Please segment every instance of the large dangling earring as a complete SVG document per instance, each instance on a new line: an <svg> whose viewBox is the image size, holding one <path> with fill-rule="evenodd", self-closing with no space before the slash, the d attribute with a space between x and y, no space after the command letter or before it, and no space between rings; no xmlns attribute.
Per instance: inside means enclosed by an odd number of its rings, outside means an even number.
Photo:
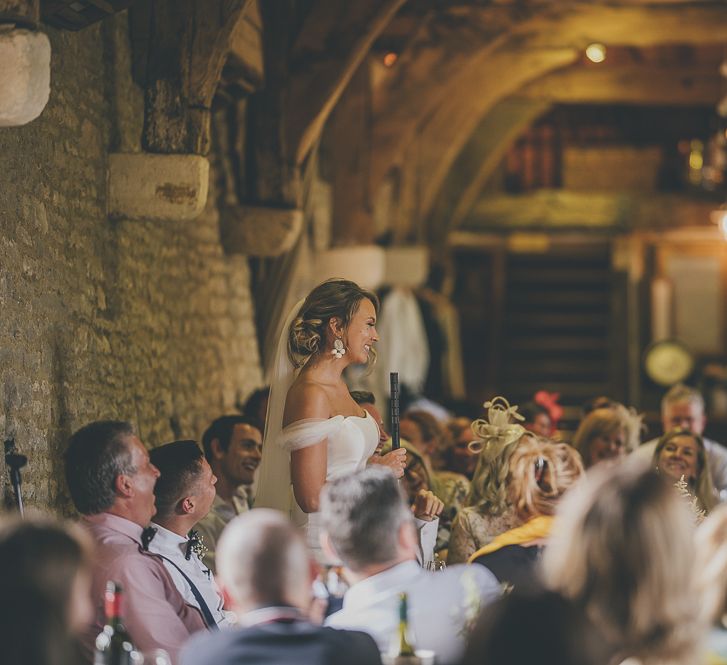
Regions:
<svg viewBox="0 0 727 665"><path fill-rule="evenodd" d="M346 350L342 341L340 338L335 338L333 348L331 352L335 357L337 359L341 359L346 352Z"/></svg>

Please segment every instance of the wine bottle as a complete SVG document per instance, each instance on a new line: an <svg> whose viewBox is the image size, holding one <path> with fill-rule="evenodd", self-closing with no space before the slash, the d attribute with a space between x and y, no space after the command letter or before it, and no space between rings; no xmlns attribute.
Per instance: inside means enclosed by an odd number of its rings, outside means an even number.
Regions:
<svg viewBox="0 0 727 665"><path fill-rule="evenodd" d="M136 652L130 636L123 625L122 618L122 607L123 591L121 585L110 580L106 585L105 598L105 604L106 624L97 637L95 643L94 665L133 665L136 661Z"/></svg>
<svg viewBox="0 0 727 665"><path fill-rule="evenodd" d="M416 654L414 642L409 624L408 609L408 597L406 593L400 593L399 599L398 648L394 652L392 661L394 665L420 665L421 661Z"/></svg>

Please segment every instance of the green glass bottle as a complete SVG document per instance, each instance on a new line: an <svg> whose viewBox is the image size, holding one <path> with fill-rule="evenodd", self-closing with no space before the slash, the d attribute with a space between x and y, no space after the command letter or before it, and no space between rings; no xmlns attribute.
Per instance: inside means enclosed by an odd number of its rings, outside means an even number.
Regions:
<svg viewBox="0 0 727 665"><path fill-rule="evenodd" d="M417 665L421 662L416 653L414 641L409 624L408 609L408 598L406 593L399 594L399 604L398 645L394 650L392 662L396 665Z"/></svg>
<svg viewBox="0 0 727 665"><path fill-rule="evenodd" d="M122 622L122 605L123 591L121 585L110 580L106 585L105 598L105 604L106 624L101 633L97 636L95 644L94 665L132 665L137 661L135 649L131 639Z"/></svg>

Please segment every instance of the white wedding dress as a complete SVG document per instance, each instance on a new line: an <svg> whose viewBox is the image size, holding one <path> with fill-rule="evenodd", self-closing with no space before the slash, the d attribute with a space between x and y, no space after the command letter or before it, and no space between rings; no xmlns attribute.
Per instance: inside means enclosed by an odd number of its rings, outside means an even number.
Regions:
<svg viewBox="0 0 727 665"><path fill-rule="evenodd" d="M337 416L327 419L306 419L295 422L283 429L276 443L289 453L326 440L327 450L326 483L365 468L368 459L372 456L378 443L379 435L378 427L372 417L365 412L366 416ZM320 528L319 513L304 514L300 509L292 496L291 487L291 516L296 523L306 528L306 542L316 556L320 556Z"/></svg>
<svg viewBox="0 0 727 665"><path fill-rule="evenodd" d="M287 394L297 374L287 354L288 331L303 302L301 299L291 310L281 328L274 364L270 378L271 389L267 414L261 464L258 470L258 479L255 506L280 510L288 514L294 523L306 530L306 541L316 557L323 562L319 538L320 528L319 513L305 514L296 503L293 493L290 472L290 452L325 441L327 446L326 483L364 468L369 457L374 453L379 437L378 425L368 413L364 416L347 416L339 415L326 419L305 419L294 422L283 429L282 425Z"/></svg>

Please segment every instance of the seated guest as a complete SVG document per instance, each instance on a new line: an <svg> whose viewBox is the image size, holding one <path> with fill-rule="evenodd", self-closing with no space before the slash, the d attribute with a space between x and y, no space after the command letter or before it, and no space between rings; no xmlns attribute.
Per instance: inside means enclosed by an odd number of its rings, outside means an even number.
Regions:
<svg viewBox="0 0 727 665"><path fill-rule="evenodd" d="M702 608L702 613L710 629L706 642L707 665L724 665L727 661L727 625L724 620L727 615L727 504L716 508L698 528L696 542L696 563L698 594Z"/></svg>
<svg viewBox="0 0 727 665"><path fill-rule="evenodd" d="M183 440L160 446L150 452L151 463L161 472L154 489L157 510L147 544L148 551L160 555L177 588L188 604L199 609L208 627L223 626L229 623L223 609L223 600L209 569L201 561L201 543L192 529L209 511L215 496L216 478L197 443L191 440Z"/></svg>
<svg viewBox="0 0 727 665"><path fill-rule="evenodd" d="M484 565L503 583L516 588L532 587L536 580L535 565L542 552L551 528L556 505L565 492L579 480L584 473L580 455L568 444L557 444L544 439L526 438L515 450L510 461L510 470L507 489L510 504L514 506L523 522L522 526L516 527L497 536L488 544L473 554L469 561Z"/></svg>
<svg viewBox="0 0 727 665"><path fill-rule="evenodd" d="M510 503L507 493L507 480L510 469L510 458L520 441L533 436L519 424L510 422L517 410L501 397L488 404L487 419L477 419L472 426L476 438L470 445L478 454L479 459L467 501L467 506L460 511L454 523L449 545L447 564L467 562L475 551L487 544L496 536L522 523L520 516Z"/></svg>
<svg viewBox="0 0 727 665"><path fill-rule="evenodd" d="M335 627L363 630L373 635L381 650L389 650L391 639L397 639L399 595L408 594L410 623L417 648L435 651L438 665L457 663L463 652L470 622L476 618L481 606L499 596L500 586L490 572L479 566L455 566L440 572L426 572L415 563L418 543L411 514L404 501L395 478L387 470L370 467L353 475L328 483L321 493L321 509L324 532L322 539L324 550L342 561L352 585L343 598L343 609L327 618L326 624Z"/></svg>
<svg viewBox="0 0 727 665"><path fill-rule="evenodd" d="M474 630L461 665L606 665L609 661L606 648L593 625L575 604L557 593L536 589L525 591L520 590L506 596L485 608Z"/></svg>
<svg viewBox="0 0 727 665"><path fill-rule="evenodd" d="M226 527L218 544L217 563L220 584L229 607L237 614L239 627L212 634L201 635L190 641L182 652L181 665L286 665L293 663L304 665L380 665L380 656L374 641L364 633L332 629L315 625L308 620L307 615L311 602L311 586L316 572L300 533L280 512L259 508L233 519Z"/></svg>
<svg viewBox="0 0 727 665"><path fill-rule="evenodd" d="M400 480L404 495L410 506L415 516L415 524L419 532L425 564L429 561L427 553L431 547L433 552L446 554L451 530L452 515L456 514L454 509L448 506L439 498L440 494L444 494L434 479L434 474L428 466L425 459L417 449L407 441L402 440L400 450L406 450L406 465ZM431 497L438 502L438 511L435 516L437 521L421 522L418 505L425 497ZM388 451L391 444L389 440L384 451Z"/></svg>
<svg viewBox="0 0 727 665"><path fill-rule="evenodd" d="M654 467L673 484L679 483L683 480L689 493L697 499L698 510L708 513L716 505L717 501L706 459L706 452L702 437L688 430L676 429L663 435L659 440L655 449L652 462Z"/></svg>
<svg viewBox="0 0 727 665"><path fill-rule="evenodd" d="M523 425L525 429L540 437L550 437L553 428L550 414L547 408L535 402L529 402L520 407L520 412L524 419Z"/></svg>
<svg viewBox="0 0 727 665"><path fill-rule="evenodd" d="M683 384L676 384L663 397L661 403L661 419L664 434L678 428L689 430L702 437L707 422L705 411L704 399L699 391ZM727 496L727 449L713 440L703 437L704 446L713 484L717 491L723 499ZM658 439L652 439L636 449L634 454L638 457L647 461L652 460Z"/></svg>
<svg viewBox="0 0 727 665"><path fill-rule="evenodd" d="M597 468L566 496L560 506L542 561L543 580L549 587L571 599L594 623L616 656L614 664L633 658L644 665L685 665L699 662L699 650L703 631L699 612L701 601L695 592L694 519L685 503L661 476L637 463Z"/></svg>
<svg viewBox="0 0 727 665"><path fill-rule="evenodd" d="M90 654L96 637L104 625L103 602L106 583L110 580L120 583L124 591L124 622L135 645L141 651L159 648L166 650L175 662L178 650L190 634L206 627L199 610L188 605L179 592L161 560L142 549L142 532L156 512L154 488L159 472L151 463L146 449L128 422L114 421L98 421L85 426L72 435L65 453L65 470L68 487L76 509L84 516L82 521L94 540L96 554L92 571L92 600L97 611L96 622L88 631L85 642Z"/></svg>
<svg viewBox="0 0 727 665"><path fill-rule="evenodd" d="M77 527L67 527L51 520L34 519L24 520L6 517L0 521L0 595L4 607L3 618L0 622L0 643L2 647L2 662L14 665L76 665L82 660L78 639L93 618L94 610L90 602L90 573L92 548L88 536Z"/></svg>
<svg viewBox="0 0 727 665"><path fill-rule="evenodd" d="M266 417L270 392L270 386L264 386L253 391L248 397L241 409L242 413L249 417L253 420L253 424L259 429L262 435L264 435Z"/></svg>
<svg viewBox="0 0 727 665"><path fill-rule="evenodd" d="M437 419L428 412L419 410L408 410L400 419L400 435L418 449L420 453L426 460L431 469L440 469L440 455L444 434L442 427Z"/></svg>
<svg viewBox="0 0 727 665"><path fill-rule="evenodd" d="M472 420L465 417L458 417L450 420L445 424L449 434L450 442L441 455L445 469L463 475L471 481L477 465L478 455L470 449L469 444L475 437L472 428Z"/></svg>
<svg viewBox="0 0 727 665"><path fill-rule="evenodd" d="M616 403L609 407L596 409L590 412L581 422L574 436L573 445L581 455L584 465L588 468L600 462L613 463L623 460L632 447L632 442L629 435L632 428L631 413L622 405Z"/></svg>
<svg viewBox="0 0 727 665"><path fill-rule="evenodd" d="M237 515L250 510L250 503L248 493L245 487L253 484L256 471L260 463L262 448L262 436L253 417L240 415L228 415L216 419L205 432L202 439L205 456L217 480L215 497L210 511L198 524L197 528L207 551L203 557L204 564L214 572L216 543L227 523Z"/></svg>
<svg viewBox="0 0 727 665"><path fill-rule="evenodd" d="M452 525L458 513L465 504L466 498L470 490L469 480L462 474L446 470L435 470L433 464L440 464L440 455L446 435L445 430L431 414L424 411L410 410L401 418L401 437L411 444L421 457L430 479L430 489L444 504L444 509L440 518L438 542L436 548L438 552L445 551L448 547Z"/></svg>

